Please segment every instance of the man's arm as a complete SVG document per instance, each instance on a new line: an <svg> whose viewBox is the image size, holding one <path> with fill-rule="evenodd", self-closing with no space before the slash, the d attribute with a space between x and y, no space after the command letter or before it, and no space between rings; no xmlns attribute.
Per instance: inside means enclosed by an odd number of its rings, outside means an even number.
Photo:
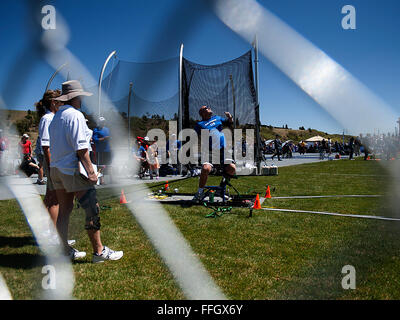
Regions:
<svg viewBox="0 0 400 320"><path fill-rule="evenodd" d="M93 167L89 155L88 149L82 149L77 151L77 154L84 167L88 174L88 178L91 182L96 183L98 179Z"/></svg>
<svg viewBox="0 0 400 320"><path fill-rule="evenodd" d="M49 171L50 169L50 160L51 162L50 147L48 146L42 146L42 149L44 154L45 162L47 163L48 169Z"/></svg>

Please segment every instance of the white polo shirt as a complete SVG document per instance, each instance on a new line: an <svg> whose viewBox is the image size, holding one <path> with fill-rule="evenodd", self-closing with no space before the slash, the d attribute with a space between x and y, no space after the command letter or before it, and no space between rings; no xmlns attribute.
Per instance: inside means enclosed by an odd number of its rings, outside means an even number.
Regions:
<svg viewBox="0 0 400 320"><path fill-rule="evenodd" d="M86 121L82 113L73 107L68 105L65 105L60 107L54 116L49 128L51 161L50 167L57 167L63 174L73 175L76 170L78 170L78 162L77 151L79 150L86 149L91 150L90 143L90 131L87 126Z"/></svg>
<svg viewBox="0 0 400 320"><path fill-rule="evenodd" d="M42 147L45 146L49 147L50 145L49 125L52 121L54 116L53 112L47 110L45 115L43 115L39 123L39 140Z"/></svg>

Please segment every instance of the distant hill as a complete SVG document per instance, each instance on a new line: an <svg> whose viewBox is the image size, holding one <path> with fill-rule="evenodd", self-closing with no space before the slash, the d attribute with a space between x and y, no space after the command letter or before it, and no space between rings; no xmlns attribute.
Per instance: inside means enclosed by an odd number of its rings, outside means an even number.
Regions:
<svg viewBox="0 0 400 320"><path fill-rule="evenodd" d="M310 129L299 130L280 128L270 126L262 125L260 132L261 137L266 140L275 139L276 134L278 134L281 140L285 141L290 140L297 143L303 140L306 140L312 137L317 136L321 136L325 138L330 138L333 142L337 141L339 142L343 142L343 134L331 134L314 129L308 128ZM351 136L345 134L345 143L349 140Z"/></svg>
<svg viewBox="0 0 400 320"><path fill-rule="evenodd" d="M7 110L0 110L0 128L9 132L9 138L11 144L17 144L22 134L26 133L30 136L30 140L32 143L34 148L36 144L36 140L38 135L38 130L37 126L38 122L36 111Z"/></svg>

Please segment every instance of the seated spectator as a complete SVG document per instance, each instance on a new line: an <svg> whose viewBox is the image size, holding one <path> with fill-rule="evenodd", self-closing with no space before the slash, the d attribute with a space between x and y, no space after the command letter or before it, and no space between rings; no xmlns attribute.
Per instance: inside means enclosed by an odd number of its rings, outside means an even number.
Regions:
<svg viewBox="0 0 400 320"><path fill-rule="evenodd" d="M39 165L37 165L35 161L31 156L30 154L26 154L23 159L19 167L21 171L22 171L29 177L33 174L38 174L39 170Z"/></svg>

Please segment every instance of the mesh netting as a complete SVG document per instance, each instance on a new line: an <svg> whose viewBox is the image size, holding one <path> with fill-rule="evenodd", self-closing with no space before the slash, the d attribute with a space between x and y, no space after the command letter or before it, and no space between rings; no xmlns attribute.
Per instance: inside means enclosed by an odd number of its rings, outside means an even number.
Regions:
<svg viewBox="0 0 400 320"><path fill-rule="evenodd" d="M168 120L177 117L179 106L179 58L172 58L167 60L149 63L140 63L117 60L109 74L102 80L101 87L101 101L100 114L105 114L111 107L111 103L116 107L119 112L128 114L129 87L132 81L132 91L130 99L130 115L133 117L141 117L145 115L149 117L156 115L158 117ZM98 87L97 86L86 89L96 94L91 99L97 99Z"/></svg>
<svg viewBox="0 0 400 320"><path fill-rule="evenodd" d="M250 50L240 57L228 62L212 66L202 65L183 59L182 82L183 106L183 127L193 127L194 122L200 120L198 110L203 104L211 107L215 115L223 116L226 111L236 116L236 125L255 124L256 120L255 110L256 96L253 79L252 60L252 54ZM113 68L102 81L101 86L102 90L100 114L104 115L111 107L111 103L122 113L128 114L132 117L155 116L166 120L177 119L179 107L179 57L156 62L146 63L131 62L114 59L111 63ZM96 94L91 99L97 99L98 90L96 86L86 89ZM128 110L129 92L129 86L132 81L133 86L130 98L130 110Z"/></svg>
<svg viewBox="0 0 400 320"><path fill-rule="evenodd" d="M183 127L191 127L194 121L201 120L198 112L199 108L204 105L210 106L215 114L224 117L224 112L227 111L236 116L236 123L240 125L255 124L256 120L255 110L256 102L256 93L253 80L252 59L251 50L240 57L228 62L216 65L209 66L197 64L186 59L183 60Z"/></svg>

